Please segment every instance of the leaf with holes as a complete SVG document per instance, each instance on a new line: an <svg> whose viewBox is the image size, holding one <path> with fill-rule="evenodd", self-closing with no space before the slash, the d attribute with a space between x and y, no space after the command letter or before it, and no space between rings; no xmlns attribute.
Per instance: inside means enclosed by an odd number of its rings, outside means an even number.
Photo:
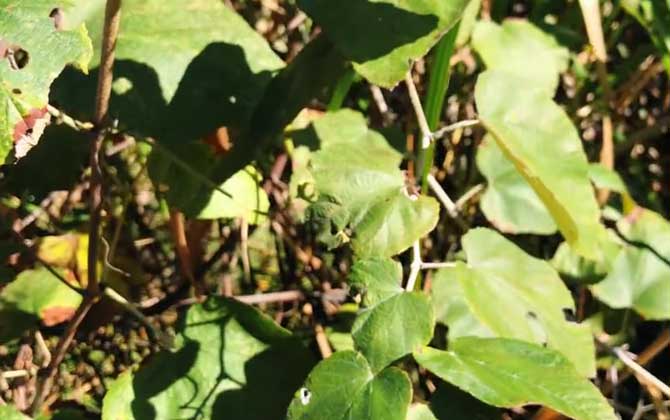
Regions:
<svg viewBox="0 0 670 420"><path fill-rule="evenodd" d="M412 195L407 191L403 174L398 168L403 156L392 148L381 134L368 129L362 115L348 110L328 114L313 123L307 130L306 135L312 137L312 144L320 144L320 150L313 155L311 163L316 186L321 198L314 220L325 225L325 235L333 240L331 244L336 245L350 239L354 252L361 257L380 256L392 256L405 250L416 240L433 230L439 217L439 205L433 198Z"/></svg>
<svg viewBox="0 0 670 420"><path fill-rule="evenodd" d="M473 47L482 58L487 68L507 72L517 77L522 77L527 85L532 84L544 90L552 97L559 81L559 75L568 68L569 54L567 49L559 45L554 38L531 23L523 20L514 19L508 19L501 25L488 21L481 20L476 24L472 37ZM543 65L533 65L533 61Z"/></svg>
<svg viewBox="0 0 670 420"><path fill-rule="evenodd" d="M478 148L476 160L479 169L487 180L487 188L481 200L481 209L489 221L500 230L507 233L520 233L553 234L558 228L544 204L511 162L507 160L491 135L487 135L483 144Z"/></svg>
<svg viewBox="0 0 670 420"><path fill-rule="evenodd" d="M475 97L482 123L493 137L507 159L511 161L547 208L567 242L580 254L593 259L601 258L597 244L603 238L604 228L599 222L600 213L589 178L589 166L577 132L568 116L551 98L545 90L529 85L524 78L505 72L488 70L480 75L475 90Z"/></svg>
<svg viewBox="0 0 670 420"><path fill-rule="evenodd" d="M363 291L363 302L366 307L359 315L352 326L352 335L355 347L367 358L373 371L378 372L397 359L408 354L429 342L432 336L435 322L432 306L427 296L420 292L406 292L400 286L402 279L402 271L400 265L392 260L375 259L371 260L358 260L352 269L351 285Z"/></svg>
<svg viewBox="0 0 670 420"><path fill-rule="evenodd" d="M411 65L412 61L420 58L459 20L469 0L383 0L379 1L363 0L340 0L335 8L329 0L299 0L298 4L324 31L326 35L347 58L352 61L356 70L372 83L389 88L404 78Z"/></svg>
<svg viewBox="0 0 670 420"><path fill-rule="evenodd" d="M448 351L442 351L427 347L415 353L414 357L421 366L429 370L444 380L458 387L490 405L501 407L512 407L528 404L541 404L577 420L613 420L617 418L607 401L593 384L578 373L570 361L554 350L541 347L537 345L512 339L467 337L450 341Z"/></svg>
<svg viewBox="0 0 670 420"><path fill-rule="evenodd" d="M2 30L0 37L0 164L8 162L8 157L12 151L15 159L20 159L38 142L43 131L50 119L47 109L50 85L67 64L72 64L87 73L92 51L92 46L85 26L81 25L72 30L61 30L55 17L62 2L50 0L33 0L29 3L19 0L0 0L0 26Z"/></svg>
<svg viewBox="0 0 670 420"><path fill-rule="evenodd" d="M575 307L571 294L554 269L545 261L529 256L515 245L494 231L486 229L473 229L461 239L469 264L457 263L457 267L441 270L435 280L433 296L436 305L447 307L446 313L457 311L450 306L460 307L462 319L453 316L446 319L459 325L465 323L471 325L484 324L469 332L461 326L450 333L450 338L466 335L473 335L474 331L491 332L494 336L519 339L546 345L562 353L574 364L581 375L590 377L595 374L594 346L589 327L571 322L566 320L566 314L574 313ZM443 292L442 287L462 289L452 295Z"/></svg>
<svg viewBox="0 0 670 420"><path fill-rule="evenodd" d="M313 364L313 358L307 350L285 330L255 309L234 300L219 298L212 298L190 308L179 328L175 350L160 352L146 365L133 375L122 374L112 386L103 403L102 420L162 418L186 418L198 413L204 418L223 418L227 417L264 420L283 417L294 390L300 386Z"/></svg>
<svg viewBox="0 0 670 420"><path fill-rule="evenodd" d="M313 419L328 420L377 419L394 420L405 420L412 393L411 383L406 373L396 368L388 368L376 374L371 369L365 357L353 351L342 351L335 354L319 363L309 375L303 387L296 392L288 411L287 420L309 420Z"/></svg>

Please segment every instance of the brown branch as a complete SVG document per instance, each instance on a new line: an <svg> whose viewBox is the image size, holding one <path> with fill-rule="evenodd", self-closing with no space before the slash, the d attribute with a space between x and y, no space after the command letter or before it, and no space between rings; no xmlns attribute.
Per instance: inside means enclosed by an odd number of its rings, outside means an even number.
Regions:
<svg viewBox="0 0 670 420"><path fill-rule="evenodd" d="M104 130L100 130L100 126L106 117L109 107L113 74L114 54L120 21L121 7L121 0L107 0L104 21L101 59L95 103L94 122L97 126L98 130L90 148L90 163L92 171L90 186L90 209L91 215L89 233L88 264L88 276L87 293L68 325L65 332L61 337L51 360L44 373L37 382L35 396L30 410L33 416L37 415L41 410L46 397L50 394L56 372L72 342L78 328L90 309L97 301L100 293L97 274L97 255L102 206L102 175L100 165L100 150L105 135Z"/></svg>

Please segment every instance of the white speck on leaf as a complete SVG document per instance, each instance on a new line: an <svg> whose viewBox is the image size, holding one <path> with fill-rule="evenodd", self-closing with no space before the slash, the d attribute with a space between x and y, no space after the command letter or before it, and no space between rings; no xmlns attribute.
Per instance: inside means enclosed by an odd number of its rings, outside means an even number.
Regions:
<svg viewBox="0 0 670 420"><path fill-rule="evenodd" d="M229 97L229 101L231 104L235 104L237 100L235 96L231 96Z"/></svg>
<svg viewBox="0 0 670 420"><path fill-rule="evenodd" d="M300 389L300 399L302 404L305 405L309 404L309 403L311 399L311 392L306 388L304 387Z"/></svg>

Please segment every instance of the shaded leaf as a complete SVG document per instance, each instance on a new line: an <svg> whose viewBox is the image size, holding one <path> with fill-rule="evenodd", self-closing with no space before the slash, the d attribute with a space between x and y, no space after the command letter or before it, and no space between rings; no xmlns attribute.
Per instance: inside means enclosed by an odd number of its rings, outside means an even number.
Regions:
<svg viewBox="0 0 670 420"><path fill-rule="evenodd" d="M569 53L567 49L560 46L552 36L546 33L528 21L517 19L508 19L500 25L490 21L481 20L477 23L472 35L472 45L482 58L487 68L506 72L518 77L523 78L527 86L531 84L552 96L558 84L560 73L568 68ZM535 66L534 63L543 63Z"/></svg>
<svg viewBox="0 0 670 420"><path fill-rule="evenodd" d="M72 30L58 30L50 16L51 11L62 4L52 0L33 0L29 5L20 0L0 0L0 26L2 30L0 37L0 164L5 163L12 148L16 158L22 158L38 141L49 119L47 108L50 85L67 64L73 64L86 73L92 53L91 41L83 24Z"/></svg>
<svg viewBox="0 0 670 420"><path fill-rule="evenodd" d="M321 149L312 156L312 169L317 189L321 197L319 205L312 214L325 223L326 240L330 240L331 247L345 242L351 237L353 251L361 257L376 256L392 256L405 250L417 239L425 235L435 227L439 216L439 205L433 198L410 196L406 189L403 173L398 169L402 156L390 146L382 135L367 128L363 116L347 109L334 113L330 113L313 123L309 129L316 143L321 145ZM336 234L330 235L332 229Z"/></svg>
<svg viewBox="0 0 670 420"><path fill-rule="evenodd" d="M571 362L556 351L525 342L509 339L464 337L450 342L448 351L442 351L427 347L413 355L420 365L434 373L441 378L469 393L488 404L500 407L511 407L528 404L541 404L577 420L595 420L616 419L615 413L595 386L577 372Z"/></svg>
<svg viewBox="0 0 670 420"><path fill-rule="evenodd" d="M431 396L430 403L430 407L432 411L439 420L499 420L502 414L501 410L486 404L465 392L448 383L441 383L438 387L437 391Z"/></svg>
<svg viewBox="0 0 670 420"><path fill-rule="evenodd" d="M469 0L454 0L446 2L439 0L385 0L381 1L359 0L341 0L335 8L328 0L299 0L298 4L324 31L326 35L346 57L354 63L354 68L372 83L389 88L404 78L413 60L419 59L457 22Z"/></svg>
<svg viewBox="0 0 670 420"><path fill-rule="evenodd" d="M475 95L481 121L493 137L505 156L511 161L546 206L566 240L579 254L595 259L599 258L598 243L605 230L599 223L600 213L588 175L588 163L576 130L569 118L544 90L530 86L524 78L498 71L487 71L479 75Z"/></svg>
<svg viewBox="0 0 670 420"><path fill-rule="evenodd" d="M285 330L253 308L229 299L211 298L204 303L190 308L180 329L175 350L161 352L132 376L124 374L111 386L103 404L103 420L192 417L197 413L204 418L235 418L256 419L281 418L284 414L294 391L302 383L313 363L311 355Z"/></svg>
<svg viewBox="0 0 670 420"><path fill-rule="evenodd" d="M309 375L303 387L297 391L289 408L287 418L291 420L309 420L317 418L321 420L386 419L391 420L405 420L412 393L411 384L405 372L395 368L388 368L375 375L363 356L353 351L342 351L335 354L319 363Z"/></svg>
<svg viewBox="0 0 670 420"><path fill-rule="evenodd" d="M459 283L461 290L454 294L454 300L443 292L436 297L436 305L448 305L447 313L456 325L456 329L448 331L451 338L476 333L486 335L486 329L498 337L514 338L545 345L561 352L574 364L581 375L588 376L595 375L594 345L590 330L587 325L580 325L566 320L566 313L574 313L575 305L569 290L565 286L556 272L546 261L532 257L494 231L486 229L472 229L461 239L468 259L468 264L458 263L455 268L442 270L435 279L437 290L441 293L439 282ZM474 331L467 331L463 325L476 325L478 320L484 327L475 327ZM455 285L450 285L451 290L459 287ZM447 300L438 302L437 297Z"/></svg>

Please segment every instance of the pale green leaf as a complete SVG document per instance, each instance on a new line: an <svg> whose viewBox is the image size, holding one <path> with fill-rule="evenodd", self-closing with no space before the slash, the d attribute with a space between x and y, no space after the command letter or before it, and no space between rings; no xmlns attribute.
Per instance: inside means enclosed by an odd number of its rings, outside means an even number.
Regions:
<svg viewBox="0 0 670 420"><path fill-rule="evenodd" d="M537 404L546 406L577 420L613 420L617 418L606 400L592 383L580 375L569 360L556 351L533 344L512 339L467 337L451 341L447 352L426 347L414 355L419 364L446 381L458 387L490 405L501 407L512 407L529 404Z"/></svg>
<svg viewBox="0 0 670 420"><path fill-rule="evenodd" d="M400 263L391 259L385 258L374 258L372 259L361 259L356 261L353 266L349 278L349 285L355 290L360 291L363 297L362 303L366 306L370 306L375 305L384 300L403 292L401 285L402 277L402 267Z"/></svg>
<svg viewBox="0 0 670 420"><path fill-rule="evenodd" d="M31 420L28 416L23 415L16 407L9 405L0 405L0 418L4 420Z"/></svg>
<svg viewBox="0 0 670 420"><path fill-rule="evenodd" d="M545 261L532 257L496 232L488 229L472 229L463 237L462 242L468 261L467 265L458 262L455 268L443 270L435 279L435 283L442 282L458 283L462 291L455 292L453 304L450 296L440 295L446 301L434 303L438 305L449 304L447 312L456 323L456 330L450 332L450 337L472 335L482 330L482 327L475 328L471 334L462 325L482 323L484 328L499 337L513 338L545 345L562 353L575 365L580 374L587 376L595 375L594 345L590 330L587 325L580 325L566 320L566 314L574 313L575 307L571 294L551 265ZM463 319L457 319L453 313L460 309L462 315Z"/></svg>
<svg viewBox="0 0 670 420"><path fill-rule="evenodd" d="M476 161L479 169L487 180L487 188L481 199L481 208L484 214L491 223L501 231L508 233L554 234L557 229L556 224L544 204L516 168L513 163L507 160L491 135L487 135L482 145L478 148Z"/></svg>
<svg viewBox="0 0 670 420"><path fill-rule="evenodd" d="M558 84L560 73L567 69L569 57L568 49L560 46L554 38L526 20L510 19L499 25L493 22L482 20L476 24L472 37L473 47L482 58L487 68L506 72L524 79L526 86L533 85L545 91L552 96Z"/></svg>
<svg viewBox="0 0 670 420"><path fill-rule="evenodd" d="M438 420L432 412L429 406L419 403L415 403L409 408L407 415L406 420Z"/></svg>
<svg viewBox="0 0 670 420"><path fill-rule="evenodd" d="M606 167L599 163L593 163L589 165L589 170L588 170L590 179L597 188L606 189L622 194L628 194L627 189L623 181L618 173Z"/></svg>
<svg viewBox="0 0 670 420"><path fill-rule="evenodd" d="M261 177L254 167L250 166L240 171L227 180L221 187L221 188L232 196L229 197L220 192L216 191L212 194L208 204L201 210L197 217L201 219L236 218L243 218L253 225L260 224L266 219L266 215L269 209L269 200L267 194L260 185Z"/></svg>
<svg viewBox="0 0 670 420"><path fill-rule="evenodd" d="M363 356L353 351L342 351L334 354L317 365L309 375L303 387L297 391L288 411L287 420L346 420L369 419L405 420L412 393L411 384L405 372L395 368L388 368L375 375Z"/></svg>
<svg viewBox="0 0 670 420"><path fill-rule="evenodd" d="M403 157L390 146L382 135L367 128L363 116L348 109L328 114L313 123L309 130L321 148L312 158L312 170L318 192L321 196L321 201L312 214L326 224L325 231L329 235L332 225L336 232L335 236L341 244L351 238L353 251L361 257L392 256L405 250L416 240L430 232L436 225L439 215L439 205L434 199L423 196L410 196L406 188L403 174L398 167ZM338 245L337 240L332 240L331 245Z"/></svg>
<svg viewBox="0 0 670 420"><path fill-rule="evenodd" d="M646 209L636 209L633 213L618 222L618 228L628 241L622 247L614 261L608 275L603 281L592 286L591 290L597 298L614 308L633 308L646 318L659 320L670 319L670 223L658 214Z"/></svg>
<svg viewBox="0 0 670 420"><path fill-rule="evenodd" d="M4 163L16 143L15 157L21 157L29 150L30 146L36 144L49 117L46 109L51 84L67 64L72 64L87 73L92 51L92 46L85 26L81 25L72 30L58 30L50 14L55 8L68 6L69 2L49 0L32 0L28 2L17 0L0 0L0 49L2 58L11 50L14 63L10 63L10 57L0 59L0 164ZM18 68L12 68L15 63Z"/></svg>
<svg viewBox="0 0 670 420"><path fill-rule="evenodd" d="M413 60L419 59L458 21L469 0L340 0L335 8L329 0L299 0L298 4L324 31L326 35L347 58L353 62L356 70L372 83L389 88L404 78Z"/></svg>
<svg viewBox="0 0 670 420"><path fill-rule="evenodd" d="M588 163L576 130L568 116L550 97L545 90L529 85L525 78L499 71L485 71L478 79L475 95L481 121L492 136L505 155L516 167L548 209L566 240L579 254L595 259L599 258L598 243L604 233L604 228L599 223L600 213L588 175Z"/></svg>
<svg viewBox="0 0 670 420"><path fill-rule="evenodd" d="M230 299L211 298L204 303L190 308L179 330L174 351L162 351L134 375L124 374L112 385L104 402L102 419L107 420L124 420L158 418L190 418L197 413L204 418L239 418L263 420L283 417L293 393L304 380L313 363L311 354L286 331L255 309Z"/></svg>

